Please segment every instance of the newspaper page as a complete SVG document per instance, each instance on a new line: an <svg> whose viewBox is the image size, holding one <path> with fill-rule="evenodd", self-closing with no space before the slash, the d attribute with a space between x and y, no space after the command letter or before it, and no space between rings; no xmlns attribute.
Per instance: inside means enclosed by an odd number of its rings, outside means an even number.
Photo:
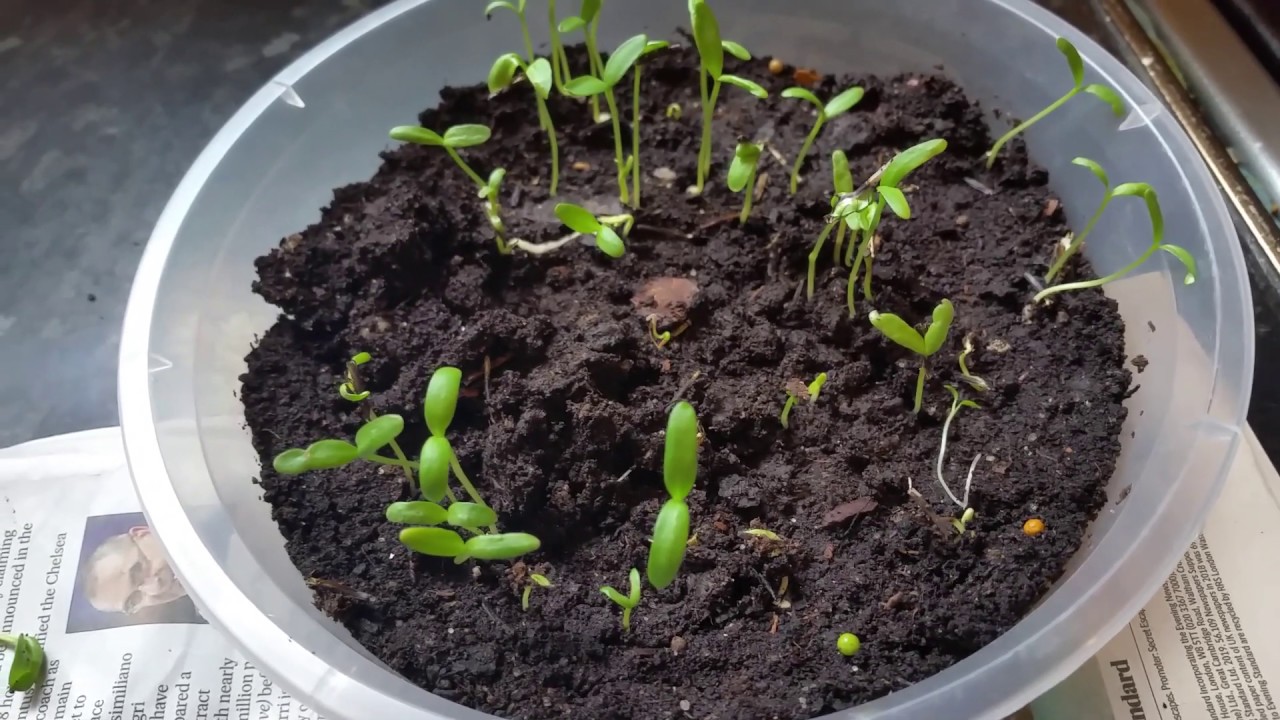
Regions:
<svg viewBox="0 0 1280 720"><path fill-rule="evenodd" d="M118 428L60 436L0 451L0 585L6 591L2 631L34 635L46 649L47 667L43 684L29 693L6 693L0 700L0 720L315 720L318 715L272 682L203 619L177 579L141 512L126 466ZM1251 433L1247 434L1221 500L1183 560L1144 610L1089 663L1017 716L1037 720L1280 720L1280 629L1272 611L1280 595L1280 574L1266 572L1267 563L1280 557L1280 478ZM0 648L0 673L6 673L12 651Z"/></svg>
<svg viewBox="0 0 1280 720"><path fill-rule="evenodd" d="M0 700L0 720L314 720L318 715L277 686L204 621L170 567L157 538L150 531L140 508L126 467L119 429L111 428L51 438L0 451L0 584L4 589L3 632L33 635L44 647L47 661L44 681L28 693L6 693ZM0 673L7 674L12 650L0 650Z"/></svg>

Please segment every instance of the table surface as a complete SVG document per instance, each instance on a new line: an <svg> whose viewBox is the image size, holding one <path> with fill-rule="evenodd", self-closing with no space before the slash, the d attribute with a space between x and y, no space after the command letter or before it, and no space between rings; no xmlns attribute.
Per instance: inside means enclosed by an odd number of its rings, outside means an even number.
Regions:
<svg viewBox="0 0 1280 720"><path fill-rule="evenodd" d="M0 447L51 435L117 423L115 370L120 328L130 283L148 235L170 193L200 150L237 107L281 68L332 33L381 4L385 0L310 0L305 4L275 0L70 0L54 4L0 0L0 139L0 216L5 256L0 265L0 352L5 370L0 379ZM1045 4L1111 47L1115 47L1090 5L1076 0L1044 0ZM1268 339L1277 314L1260 303L1260 342ZM1265 446L1280 444L1280 423L1258 423ZM1255 388L1254 410L1270 413L1280 402Z"/></svg>

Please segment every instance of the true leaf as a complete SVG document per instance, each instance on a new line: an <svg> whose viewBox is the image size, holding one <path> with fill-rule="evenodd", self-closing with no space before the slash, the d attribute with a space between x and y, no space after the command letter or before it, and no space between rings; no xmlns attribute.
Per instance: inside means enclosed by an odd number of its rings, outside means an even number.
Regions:
<svg viewBox="0 0 1280 720"><path fill-rule="evenodd" d="M812 104L821 112L825 112L825 107L819 98L810 91L802 87L797 86L784 89L780 94L786 98L804 100Z"/></svg>
<svg viewBox="0 0 1280 720"><path fill-rule="evenodd" d="M291 448L277 455L273 460L273 469L277 472L284 475L298 475L310 469L308 464L309 459L305 450L296 448Z"/></svg>
<svg viewBox="0 0 1280 720"><path fill-rule="evenodd" d="M492 136L489 128L483 125L471 124L463 124L451 127L446 131L443 137L444 144L452 148L465 148L483 144Z"/></svg>
<svg viewBox="0 0 1280 720"><path fill-rule="evenodd" d="M586 23L581 17L575 16L571 16L562 20L558 25L558 31L562 33L571 33L584 27Z"/></svg>
<svg viewBox="0 0 1280 720"><path fill-rule="evenodd" d="M315 442L306 449L308 468L315 470L336 468L350 463L358 457L357 447L345 441L333 439L326 439Z"/></svg>
<svg viewBox="0 0 1280 720"><path fill-rule="evenodd" d="M1162 213L1157 196L1153 188L1148 183L1124 183L1113 188L1113 195L1120 196L1132 196L1141 197L1146 203L1152 229L1153 243L1162 243L1164 226Z"/></svg>
<svg viewBox="0 0 1280 720"><path fill-rule="evenodd" d="M482 560L503 560L515 558L535 551L540 548L540 541L536 536L526 533L481 534L470 538L465 543L465 553L471 557Z"/></svg>
<svg viewBox="0 0 1280 720"><path fill-rule="evenodd" d="M609 87L604 81L589 75L585 75L576 77L565 83L565 92L570 95L580 97L588 97L600 94L606 91Z"/></svg>
<svg viewBox="0 0 1280 720"><path fill-rule="evenodd" d="M1076 48L1066 39L1066 38L1060 37L1056 40L1057 48L1065 58L1070 69L1073 79L1073 86L1079 88L1083 82L1084 72L1082 60Z"/></svg>
<svg viewBox="0 0 1280 720"><path fill-rule="evenodd" d="M670 412L666 430L664 453L664 485L670 497L680 500L686 499L695 484L697 471L698 435L698 421L696 412L691 404L682 400L675 405Z"/></svg>
<svg viewBox="0 0 1280 720"><path fill-rule="evenodd" d="M614 229L606 225L602 225L595 235L597 247L608 256L616 259L622 257L625 253L625 246L623 241Z"/></svg>
<svg viewBox="0 0 1280 720"><path fill-rule="evenodd" d="M843 150L837 150L832 153L833 179L833 185L836 193L851 193L853 190L853 179L849 166L847 156Z"/></svg>
<svg viewBox="0 0 1280 720"><path fill-rule="evenodd" d="M895 314L872 311L869 316L870 323L891 341L919 355L925 355L925 341L918 331Z"/></svg>
<svg viewBox="0 0 1280 720"><path fill-rule="evenodd" d="M582 207L569 203L558 203L554 209L554 214L567 226L571 229L582 234L594 234L601 228L601 224L594 215Z"/></svg>
<svg viewBox="0 0 1280 720"><path fill-rule="evenodd" d="M682 500L671 498L662 507L654 526L653 535L648 557L647 574L650 584L659 589L665 588L673 582L684 559L689 535L689 510L687 504Z"/></svg>
<svg viewBox="0 0 1280 720"><path fill-rule="evenodd" d="M723 73L724 49L722 44L717 21L709 6L702 0L691 3L692 27L696 45L701 61L702 66L712 78L719 79Z"/></svg>
<svg viewBox="0 0 1280 720"><path fill-rule="evenodd" d="M1160 249L1172 255L1176 258L1184 265L1186 272L1183 283L1187 285L1193 284L1196 279L1196 264L1194 259L1189 252L1180 246L1169 244L1161 244Z"/></svg>
<svg viewBox="0 0 1280 720"><path fill-rule="evenodd" d="M378 416L361 426L355 436L355 444L360 457L367 458L389 444L400 435L404 428L404 421L400 415L392 414Z"/></svg>
<svg viewBox="0 0 1280 720"><path fill-rule="evenodd" d="M826 103L824 110L825 114L828 118L833 118L846 112L859 103L864 96L864 89L856 86L845 90L834 97L830 101Z"/></svg>
<svg viewBox="0 0 1280 720"><path fill-rule="evenodd" d="M1090 159L1083 157L1077 157L1072 160L1073 164L1084 167L1090 171L1105 187L1110 188L1110 184L1108 175L1104 169L1096 162Z"/></svg>
<svg viewBox="0 0 1280 720"><path fill-rule="evenodd" d="M432 435L424 443L420 452L418 478L423 497L432 502L440 502L447 494L452 450L449 441L442 435Z"/></svg>
<svg viewBox="0 0 1280 720"><path fill-rule="evenodd" d="M445 435L454 417L462 376L461 371L455 367L444 366L437 369L430 379L424 399L424 417L432 435Z"/></svg>
<svg viewBox="0 0 1280 720"><path fill-rule="evenodd" d="M903 219L910 219L910 208L907 200L901 190L892 186L883 185L876 188L885 202L896 215Z"/></svg>
<svg viewBox="0 0 1280 720"><path fill-rule="evenodd" d="M1116 117L1123 117L1127 111L1127 107L1122 99L1115 91L1108 87L1097 83L1087 85L1082 89L1107 103Z"/></svg>
<svg viewBox="0 0 1280 720"><path fill-rule="evenodd" d="M723 49L736 58L742 61L747 61L751 60L751 54L744 46L736 42L727 40L723 40L721 43Z"/></svg>
<svg viewBox="0 0 1280 720"><path fill-rule="evenodd" d="M450 504L447 510L447 522L452 525L469 529L492 525L497 522L497 515L492 509L484 505L470 502L455 502Z"/></svg>
<svg viewBox="0 0 1280 720"><path fill-rule="evenodd" d="M516 71L520 66L520 59L513 53L507 53L497 58L490 70L487 81L488 90L492 95L510 86Z"/></svg>
<svg viewBox="0 0 1280 720"><path fill-rule="evenodd" d="M553 81L553 75L551 66L547 59L539 57L526 68L526 76L539 96L545 101L550 95Z"/></svg>
<svg viewBox="0 0 1280 720"><path fill-rule="evenodd" d="M461 536L455 531L443 528L433 527L411 527L402 530L399 534L399 541L413 551L421 554L438 557L455 557L463 552L465 544Z"/></svg>
<svg viewBox="0 0 1280 720"><path fill-rule="evenodd" d="M610 88L618 83L644 52L647 41L646 35L641 34L629 38L621 43L609 57L604 68L603 80Z"/></svg>
<svg viewBox="0 0 1280 720"><path fill-rule="evenodd" d="M954 316L954 309L951 302L944 298L932 312L932 320L924 336L924 356L931 356L937 352L945 341Z"/></svg>
<svg viewBox="0 0 1280 720"><path fill-rule="evenodd" d="M947 141L943 139L933 139L918 144L900 153L890 160L881 175L879 184L883 186L898 187L903 180L912 172L929 160L942 152L947 148Z"/></svg>
<svg viewBox="0 0 1280 720"><path fill-rule="evenodd" d="M411 525L431 526L446 522L448 515L448 511L437 503L425 501L412 501L410 502L396 502L389 505L385 512L386 519L391 523Z"/></svg>
<svg viewBox="0 0 1280 720"><path fill-rule="evenodd" d="M429 146L441 146L445 144L443 138L435 132L420 126L397 126L392 129L389 134L392 139L402 142L407 142Z"/></svg>
<svg viewBox="0 0 1280 720"><path fill-rule="evenodd" d="M734 157L729 168L727 182L731 192L741 192L747 186L761 153L760 145L753 143L740 143L736 147Z"/></svg>
<svg viewBox="0 0 1280 720"><path fill-rule="evenodd" d="M764 99L768 97L767 91L760 85L752 81L733 75L723 74L718 77L721 82L738 87L750 93L754 96L760 99Z"/></svg>

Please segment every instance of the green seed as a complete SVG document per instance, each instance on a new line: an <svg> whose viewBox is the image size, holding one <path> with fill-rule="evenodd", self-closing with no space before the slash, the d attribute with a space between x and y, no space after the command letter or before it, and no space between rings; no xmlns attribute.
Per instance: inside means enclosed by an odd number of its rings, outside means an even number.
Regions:
<svg viewBox="0 0 1280 720"><path fill-rule="evenodd" d="M841 634L838 638L837 643L837 647L840 653L847 657L851 657L859 651L860 647L860 640L855 634L846 632Z"/></svg>

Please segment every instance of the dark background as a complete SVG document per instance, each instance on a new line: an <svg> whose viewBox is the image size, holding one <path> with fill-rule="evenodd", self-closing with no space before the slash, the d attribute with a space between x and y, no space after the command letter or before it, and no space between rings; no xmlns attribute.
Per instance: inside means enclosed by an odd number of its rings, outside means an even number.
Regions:
<svg viewBox="0 0 1280 720"><path fill-rule="evenodd" d="M238 106L283 67L333 32L382 4L385 0L314 0L292 3L279 0L0 0L0 279L0 448L39 437L117 423L115 384L119 331L129 288L141 251L169 194L200 150ZM1089 3L1082 0L1043 0L1045 4L1114 50L1115 46ZM1255 389L1254 409L1277 406ZM1263 329L1273 324L1260 316Z"/></svg>

